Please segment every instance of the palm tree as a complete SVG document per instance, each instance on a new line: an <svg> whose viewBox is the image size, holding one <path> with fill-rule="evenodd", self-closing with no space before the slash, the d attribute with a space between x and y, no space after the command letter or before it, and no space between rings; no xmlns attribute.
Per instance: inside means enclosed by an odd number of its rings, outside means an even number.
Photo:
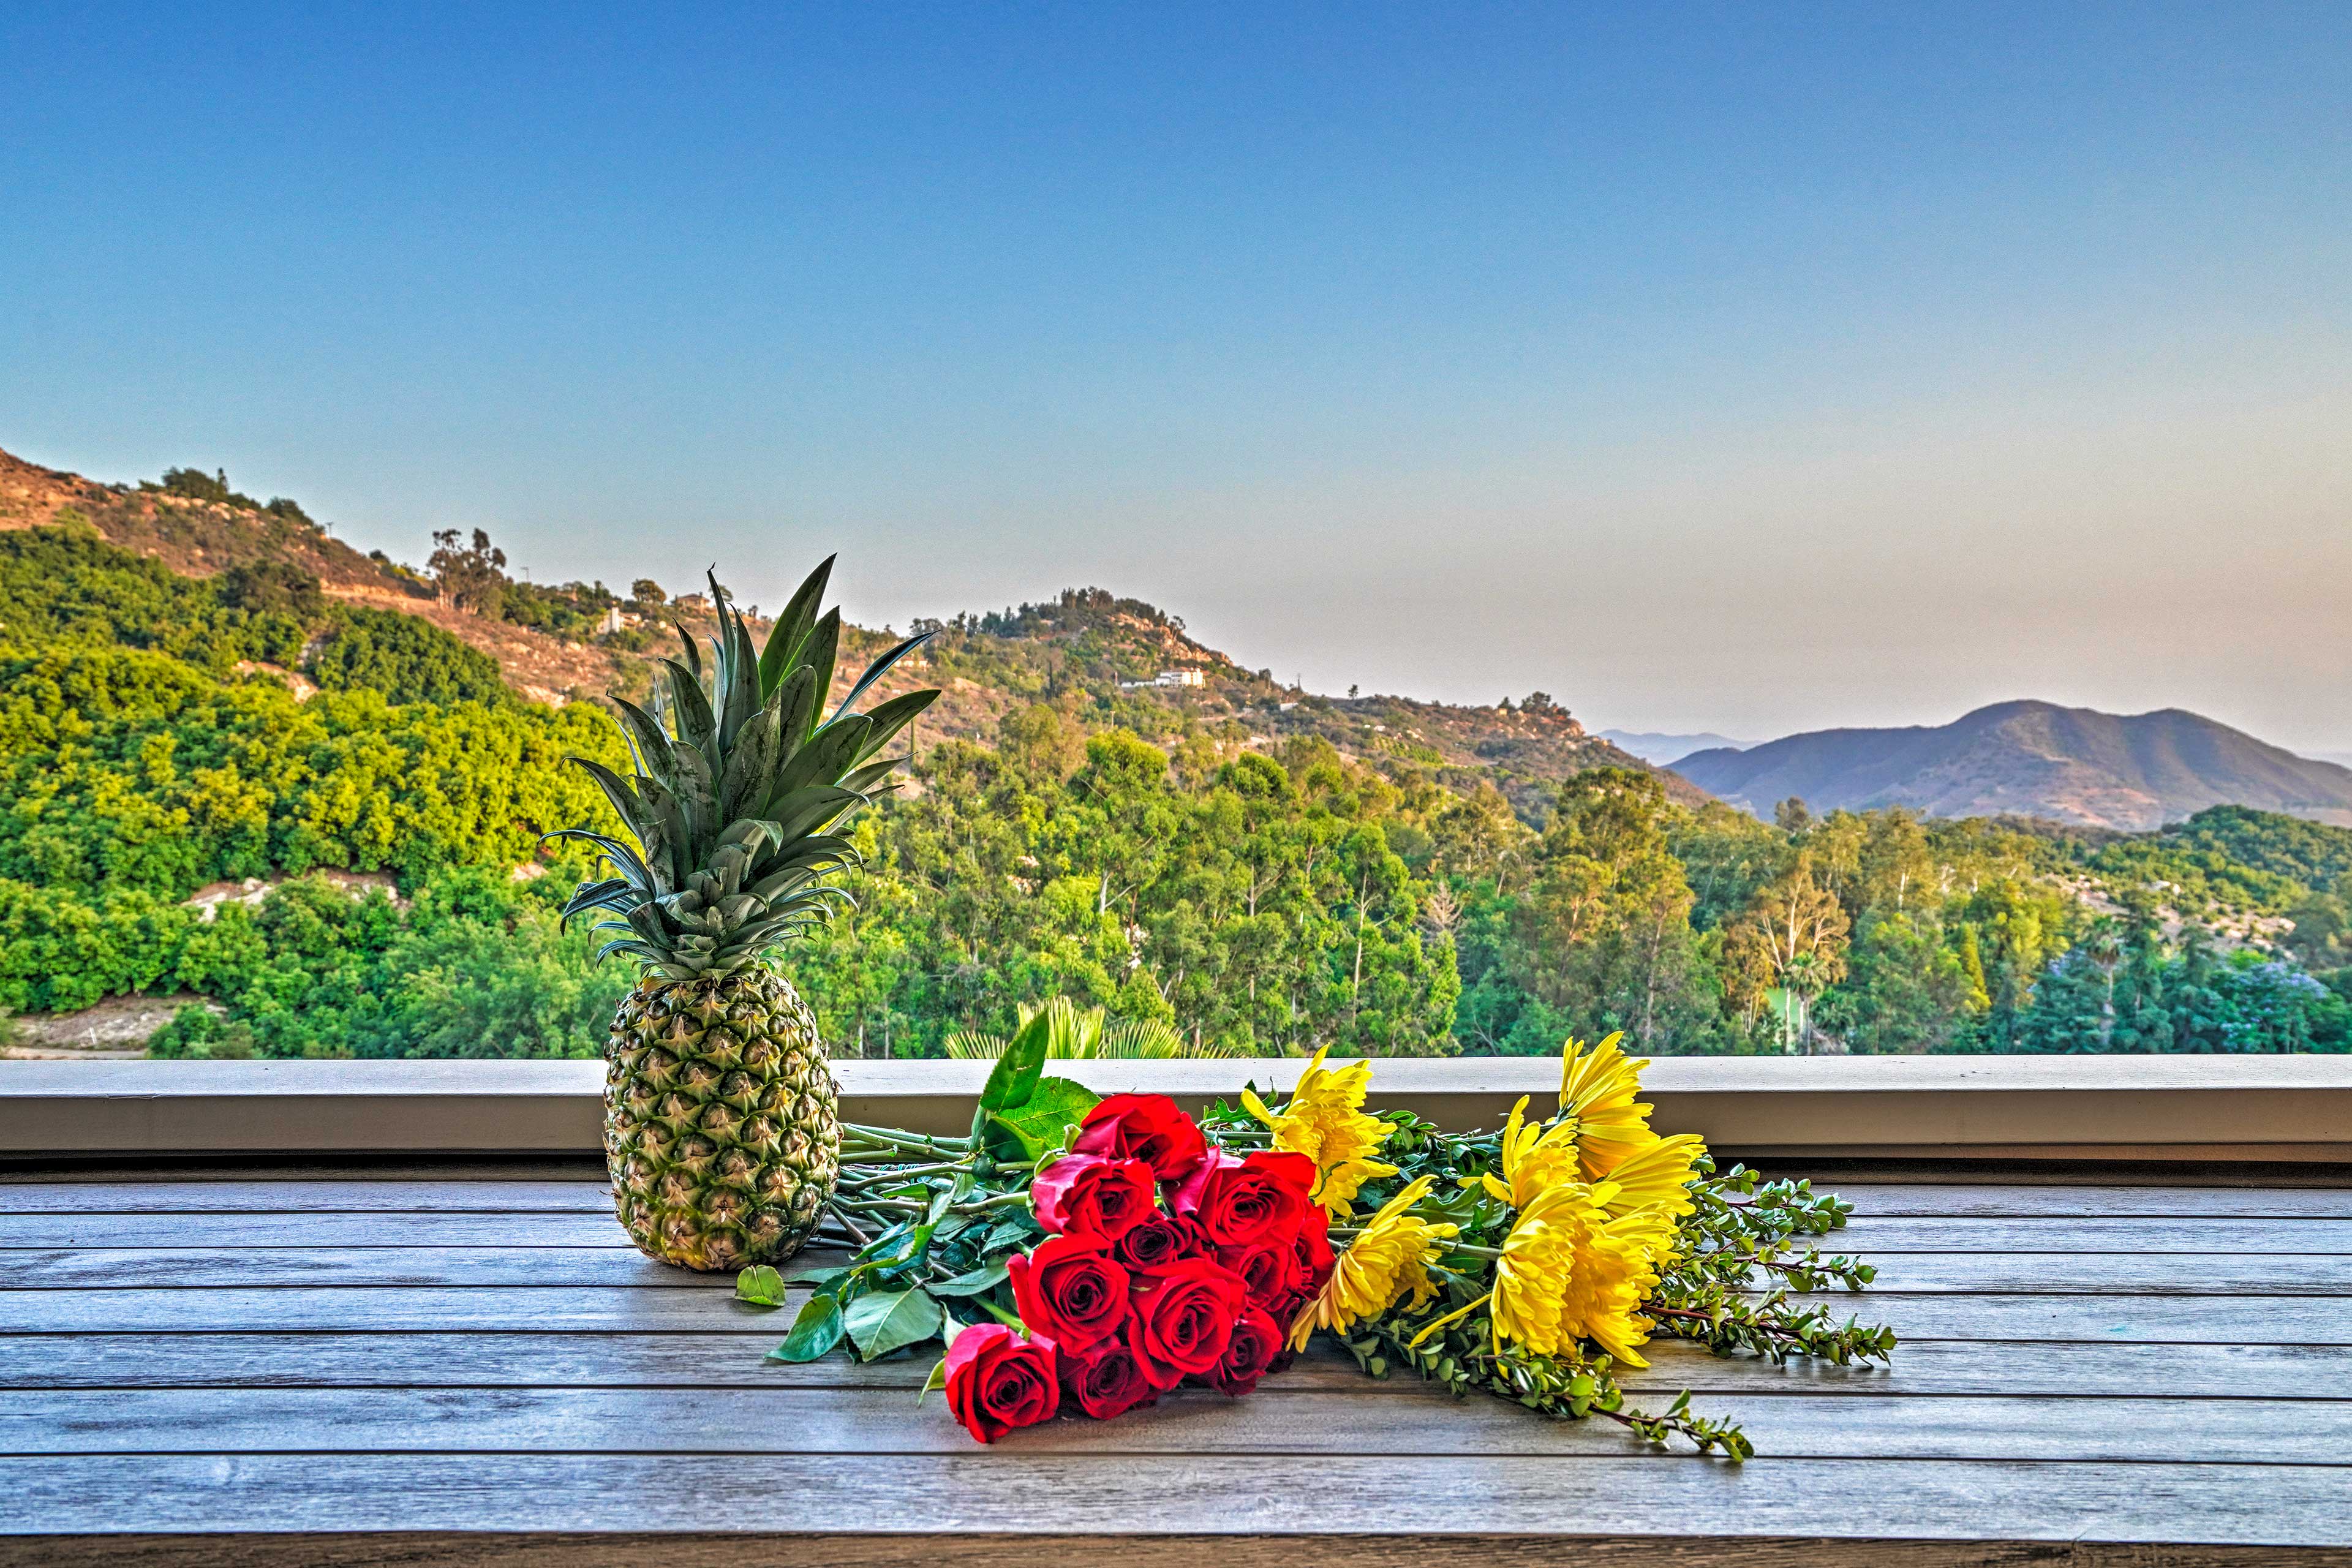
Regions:
<svg viewBox="0 0 2352 1568"><path fill-rule="evenodd" d="M1100 1005L1079 1011L1066 998L1056 996L1044 1005L1050 1017L1047 1058L1055 1059L1161 1059L1185 1058L1233 1058L1244 1054L1220 1044L1193 1045L1167 1021L1156 1018L1108 1018ZM1004 1037L964 1029L950 1034L944 1041L947 1056L961 1059L992 1059L1001 1056L1008 1043ZM1025 1005L1020 1010L1021 1025L1025 1027L1040 1009Z"/></svg>
<svg viewBox="0 0 2352 1568"><path fill-rule="evenodd" d="M1798 1031L1804 1046L1805 1054L1811 1055L1812 1029L1811 1022L1811 1004L1832 983L1831 965L1819 952L1809 951L1796 954L1784 965L1781 979L1784 987L1797 1002Z"/></svg>
<svg viewBox="0 0 2352 1568"><path fill-rule="evenodd" d="M2105 990L2100 1026L2101 1050L2107 1050L2111 1045L2116 1018L2114 997L2116 977L2125 961L2126 950L2120 931L2112 918L2101 917L2093 926L2082 945L2085 958L2102 976Z"/></svg>

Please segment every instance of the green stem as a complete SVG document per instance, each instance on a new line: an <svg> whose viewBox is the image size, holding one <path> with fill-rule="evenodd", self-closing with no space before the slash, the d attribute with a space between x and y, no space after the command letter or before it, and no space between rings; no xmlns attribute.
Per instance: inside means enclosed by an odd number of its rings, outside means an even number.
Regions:
<svg viewBox="0 0 2352 1568"><path fill-rule="evenodd" d="M979 1213L995 1208L1026 1205L1029 1200L1028 1194L1024 1192L1002 1194L976 1202L954 1205L949 1212L962 1214Z"/></svg>
<svg viewBox="0 0 2352 1568"><path fill-rule="evenodd" d="M853 1143L913 1151L936 1155L960 1155L970 1152L971 1144L968 1139L923 1135L860 1124L844 1124L842 1131L845 1146Z"/></svg>
<svg viewBox="0 0 2352 1568"><path fill-rule="evenodd" d="M855 1212L866 1215L891 1214L920 1215L928 1213L928 1205L907 1200L835 1194L835 1205L837 1212Z"/></svg>
<svg viewBox="0 0 2352 1568"><path fill-rule="evenodd" d="M935 1174L954 1173L964 1168L960 1163L938 1163L929 1164L887 1166L866 1174L842 1179L864 1184L893 1181L918 1179Z"/></svg>

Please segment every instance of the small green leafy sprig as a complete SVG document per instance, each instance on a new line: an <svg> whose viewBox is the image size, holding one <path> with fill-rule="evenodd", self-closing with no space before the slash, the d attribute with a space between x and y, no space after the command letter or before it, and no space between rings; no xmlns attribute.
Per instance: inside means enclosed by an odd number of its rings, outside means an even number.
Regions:
<svg viewBox="0 0 2352 1568"><path fill-rule="evenodd" d="M1597 1415L1617 1422L1644 1440L1661 1446L1676 1435L1691 1442L1700 1453L1719 1451L1736 1463L1753 1457L1753 1446L1739 1426L1691 1412L1689 1392L1682 1392L1665 1411L1655 1415L1628 1408L1607 1354L1583 1358L1538 1356L1507 1345L1496 1347L1488 1318L1480 1312L1449 1325L1415 1345L1421 1321L1390 1314L1339 1338L1342 1345L1368 1374L1383 1378L1401 1366L1447 1388L1457 1399L1480 1392L1507 1399L1555 1420L1580 1419Z"/></svg>
<svg viewBox="0 0 2352 1568"><path fill-rule="evenodd" d="M1857 1292L1875 1279L1875 1268L1845 1256L1823 1258L1818 1247L1790 1256L1798 1237L1822 1236L1843 1226L1853 1209L1843 1198L1813 1192L1809 1182L1766 1182L1741 1164L1717 1174L1712 1158L1702 1158L1690 1191L1696 1208L1677 1228L1677 1255L1645 1310L1664 1333L1705 1344L1718 1355L1746 1351L1780 1363L1796 1354L1844 1365L1886 1359L1897 1342L1891 1328L1836 1319L1826 1306L1793 1307L1788 1296L1835 1285ZM1759 1273L1775 1280L1775 1287L1759 1295L1752 1288Z"/></svg>
<svg viewBox="0 0 2352 1568"><path fill-rule="evenodd" d="M1447 1132L1405 1111L1375 1112L1392 1128L1381 1154L1399 1173L1366 1186L1360 1202L1375 1206L1417 1176L1430 1176L1434 1186L1418 1209L1460 1226L1460 1234L1433 1271L1446 1300L1418 1314L1392 1310L1339 1338L1364 1371L1383 1376L1402 1366L1462 1395L1475 1390L1512 1400L1558 1419L1607 1416L1652 1443L1676 1436L1737 1461L1751 1456L1752 1445L1738 1426L1691 1411L1687 1390L1656 1415L1628 1407L1607 1355L1547 1358L1495 1342L1490 1319L1478 1310L1413 1344L1425 1324L1484 1294L1491 1264L1515 1217L1510 1207L1486 1195L1475 1178L1500 1173L1499 1132ZM1875 1279L1872 1265L1802 1244L1843 1227L1853 1210L1845 1201L1801 1181L1767 1182L1743 1165L1723 1172L1703 1156L1689 1189L1695 1210L1678 1225L1675 1250L1645 1311L1660 1334L1702 1343L1717 1354L1752 1353L1781 1363L1797 1354L1848 1364L1887 1357L1896 1341L1890 1328L1835 1319L1824 1306L1795 1307L1789 1295L1833 1286L1858 1291ZM1222 1103L1205 1119L1221 1138L1263 1135L1254 1120Z"/></svg>

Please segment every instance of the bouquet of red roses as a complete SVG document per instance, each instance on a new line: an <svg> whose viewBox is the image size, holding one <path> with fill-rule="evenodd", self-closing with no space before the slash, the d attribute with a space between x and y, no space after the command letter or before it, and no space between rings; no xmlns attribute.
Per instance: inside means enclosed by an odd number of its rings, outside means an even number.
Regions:
<svg viewBox="0 0 2352 1568"><path fill-rule="evenodd" d="M1334 1263L1326 1215L1310 1201L1318 1173L1302 1153L1256 1150L1240 1157L1210 1145L1200 1129L1164 1096L1114 1095L1086 1111L1070 1152L1037 1168L1031 1188L1034 1218L1045 1237L1005 1264L1018 1320L965 1325L951 1340L940 1371L950 1411L982 1442L1055 1415L1065 1399L1090 1418L1114 1417L1189 1381L1238 1397L1288 1359L1283 1344L1290 1323L1328 1277Z"/></svg>

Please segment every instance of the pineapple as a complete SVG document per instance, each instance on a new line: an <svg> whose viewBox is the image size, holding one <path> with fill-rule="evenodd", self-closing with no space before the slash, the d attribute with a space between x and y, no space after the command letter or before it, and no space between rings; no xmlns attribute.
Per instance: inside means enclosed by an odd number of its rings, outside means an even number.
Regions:
<svg viewBox="0 0 2352 1568"><path fill-rule="evenodd" d="M599 952L635 960L642 976L617 1013L608 1037L604 1136L616 1213L630 1239L649 1257L695 1269L730 1269L789 1258L813 1231L835 1187L839 1145L835 1089L812 1012L768 960L778 945L825 921L849 896L827 879L857 863L844 829L851 815L881 792L898 760L876 753L940 695L924 689L852 711L886 670L927 638L910 637L873 661L829 718L824 716L842 627L838 610L817 614L833 563L829 557L803 584L756 655L744 620L711 577L719 626L707 681L701 652L681 626L685 659L664 659L651 711L614 698L635 766L631 779L581 757L625 826L627 841L578 827L550 836L594 845L615 874L582 884L565 907L565 918L597 912L597 929L616 933Z"/></svg>

